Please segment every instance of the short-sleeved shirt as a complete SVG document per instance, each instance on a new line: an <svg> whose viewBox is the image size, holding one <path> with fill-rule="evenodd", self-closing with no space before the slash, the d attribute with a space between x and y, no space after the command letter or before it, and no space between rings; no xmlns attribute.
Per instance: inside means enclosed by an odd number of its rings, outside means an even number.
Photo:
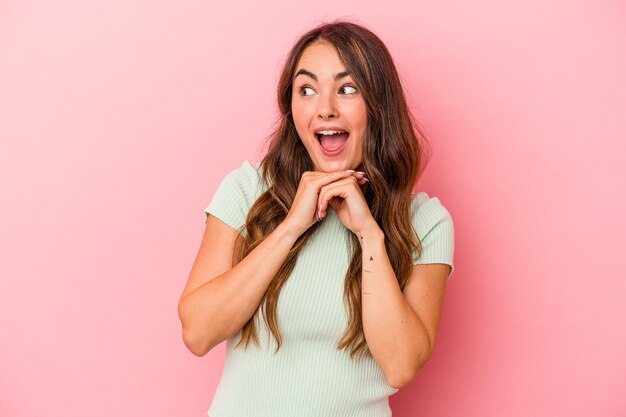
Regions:
<svg viewBox="0 0 626 417"><path fill-rule="evenodd" d="M241 336L241 330L227 341L227 354L222 376L208 412L209 417L391 417L388 398L399 390L389 385L379 365L370 354L360 359L351 359L347 350L337 350L336 346L348 325L348 315L343 303L344 281L352 254L349 248L350 231L339 220L333 209L329 205L326 216L316 234L311 237L299 253L294 269L279 293L277 317L283 343L275 355L276 343L263 319L256 316L255 321L261 346L250 343L247 348L234 348ZM419 258L414 254L412 264L443 263L451 266L450 277L453 271L454 229L451 215L438 199L420 191L412 195L411 210L413 225L421 241L422 253ZM245 222L250 207L266 188L262 182L260 162L252 163L246 159L241 166L229 172L222 180L204 213L213 215L246 237Z"/></svg>

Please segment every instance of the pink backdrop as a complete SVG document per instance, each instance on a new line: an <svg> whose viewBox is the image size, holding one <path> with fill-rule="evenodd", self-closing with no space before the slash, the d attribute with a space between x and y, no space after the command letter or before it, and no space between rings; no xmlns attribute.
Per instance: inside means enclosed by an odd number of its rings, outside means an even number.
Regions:
<svg viewBox="0 0 626 417"><path fill-rule="evenodd" d="M418 188L438 197L452 214L456 225L455 275L449 283L437 350L414 383L390 398L394 416L465 417L615 416L626 414L626 384L625 233L626 7L624 1L464 1L370 2L356 1L274 2L269 16L266 2L57 1L0 1L0 215L2 219L0 277L0 415L10 417L205 416L223 367L224 343L200 359L185 349L176 307L204 230L204 210L223 175L246 159L258 160L275 117L275 87L281 62L298 35L323 20L344 16L363 23L380 35L394 56L415 113L432 141L433 157Z"/></svg>

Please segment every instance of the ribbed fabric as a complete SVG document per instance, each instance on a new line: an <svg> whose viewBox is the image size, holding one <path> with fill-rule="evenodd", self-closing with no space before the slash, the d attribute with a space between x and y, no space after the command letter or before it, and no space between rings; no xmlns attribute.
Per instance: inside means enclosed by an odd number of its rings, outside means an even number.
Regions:
<svg viewBox="0 0 626 417"><path fill-rule="evenodd" d="M241 336L241 331L227 341L227 354L223 373L207 415L213 417L391 417L388 397L399 391L387 383L381 368L371 355L358 359L351 359L345 350L337 350L336 346L349 322L343 302L343 286L350 259L349 244L350 231L341 223L330 205L316 235L310 239L300 253L293 271L280 293L277 309L278 324L284 341L280 349L275 355L276 343L263 319L258 317L255 322L260 341L260 348L253 343L246 348L234 348ZM245 221L249 208L264 190L259 162L253 164L246 160L240 167L233 170L224 177L205 212L214 216L246 236ZM414 253L413 263L447 263L453 270L454 226L449 213L436 197L431 198L424 191L412 196L412 221L422 243L423 252L419 260Z"/></svg>

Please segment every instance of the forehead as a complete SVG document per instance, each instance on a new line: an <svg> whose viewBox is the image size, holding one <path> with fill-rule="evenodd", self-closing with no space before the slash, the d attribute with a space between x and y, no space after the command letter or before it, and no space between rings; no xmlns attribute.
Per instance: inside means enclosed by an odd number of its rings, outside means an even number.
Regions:
<svg viewBox="0 0 626 417"><path fill-rule="evenodd" d="M296 66L296 71L301 68L304 68L317 74L321 74L335 72L341 70L345 70L345 66L341 61L334 46L326 42L322 42L318 41L305 48L300 57Z"/></svg>

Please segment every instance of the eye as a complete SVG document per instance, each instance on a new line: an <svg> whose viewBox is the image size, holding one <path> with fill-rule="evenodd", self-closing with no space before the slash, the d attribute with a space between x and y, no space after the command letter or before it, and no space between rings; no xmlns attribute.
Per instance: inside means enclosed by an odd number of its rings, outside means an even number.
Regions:
<svg viewBox="0 0 626 417"><path fill-rule="evenodd" d="M345 85L340 88L342 89L346 89L344 88L352 89L355 91L351 93L346 93L349 94L355 94L357 90L355 89L357 88L351 85Z"/></svg>
<svg viewBox="0 0 626 417"><path fill-rule="evenodd" d="M307 96L311 95L312 94L307 94L303 92L308 89L312 91L312 88L308 86L304 86L299 89L300 95Z"/></svg>

